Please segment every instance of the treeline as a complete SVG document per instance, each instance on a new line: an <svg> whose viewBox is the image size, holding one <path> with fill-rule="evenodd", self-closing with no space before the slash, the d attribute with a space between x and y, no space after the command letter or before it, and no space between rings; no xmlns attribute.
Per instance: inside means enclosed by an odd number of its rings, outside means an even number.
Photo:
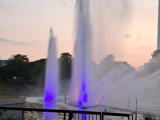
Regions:
<svg viewBox="0 0 160 120"><path fill-rule="evenodd" d="M23 87L31 85L38 85L42 87L44 86L45 74L46 59L42 59L31 62L30 62L28 57L26 55L16 54L18 55L14 55L8 59L5 65L2 65L2 63L0 63L0 84L7 83L12 85L19 86ZM62 53L59 59L58 60L60 68L60 79L63 80L65 79L66 80L70 79L71 75L72 61L72 55L68 53Z"/></svg>

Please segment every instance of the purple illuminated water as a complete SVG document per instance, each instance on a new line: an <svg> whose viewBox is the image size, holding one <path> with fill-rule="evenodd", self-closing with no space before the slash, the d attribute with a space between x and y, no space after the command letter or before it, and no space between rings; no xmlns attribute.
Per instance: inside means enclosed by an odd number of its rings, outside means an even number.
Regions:
<svg viewBox="0 0 160 120"><path fill-rule="evenodd" d="M55 120L56 116L56 114L51 112L45 112L44 115L44 120ZM51 109L55 108L55 104L52 102L44 102L44 109Z"/></svg>
<svg viewBox="0 0 160 120"><path fill-rule="evenodd" d="M53 34L52 28L51 27L49 37L48 54L47 62L46 67L45 85L44 100L44 105L43 105L45 109L51 109L55 108L54 101L55 103L58 91L58 64L56 50L56 40ZM44 112L44 119L48 120L52 120L54 119L56 115L53 113L46 112L45 114Z"/></svg>
<svg viewBox="0 0 160 120"><path fill-rule="evenodd" d="M150 111L160 110L160 93L159 95L160 87L160 55L152 59L148 62L142 66L137 69L134 68L125 62L115 61L113 56L110 55L102 60L99 65L94 64L94 70L91 64L91 53L92 39L90 22L89 5L89 0L76 0L76 33L73 64L73 70L71 86L71 99L79 106L78 110L83 110L83 107L87 107L91 105L93 106L99 104L105 105L107 110L112 107L122 108L129 109L134 111L136 104L136 100L138 100L138 109L148 111L148 107ZM55 107L54 103L56 99L58 91L58 66L57 62L55 38L51 28L50 33L47 64L46 67L46 77L44 99L44 108L51 109ZM45 113L44 117L53 119L56 115L49 113ZM91 66L94 73L91 76ZM122 2L127 0L120 0L117 2ZM107 25L108 32L110 30ZM95 84L95 87L91 86ZM113 14L112 16L117 16ZM111 21L107 24L108 24L113 21ZM112 3L115 4L115 2Z"/></svg>
<svg viewBox="0 0 160 120"><path fill-rule="evenodd" d="M58 64L56 50L56 40L53 34L52 28L51 27L49 38L48 56L47 60L46 69L45 84L44 100L46 102L52 102L56 100L56 98L58 91Z"/></svg>
<svg viewBox="0 0 160 120"><path fill-rule="evenodd" d="M91 98L90 100L91 82L91 74L90 70L91 58L91 43L92 45L91 36L91 32L89 8L89 1L87 0L77 0L76 3L76 36L74 52L73 72L72 78L71 97L79 106L84 107L85 107L90 104Z"/></svg>

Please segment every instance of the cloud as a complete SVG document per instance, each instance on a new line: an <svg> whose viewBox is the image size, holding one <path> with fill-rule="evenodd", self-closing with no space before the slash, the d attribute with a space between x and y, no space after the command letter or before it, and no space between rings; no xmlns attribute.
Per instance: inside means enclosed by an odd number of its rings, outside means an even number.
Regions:
<svg viewBox="0 0 160 120"><path fill-rule="evenodd" d="M124 35L125 38L130 38L132 36L129 34Z"/></svg>
<svg viewBox="0 0 160 120"><path fill-rule="evenodd" d="M154 47L148 46L139 46L138 49L152 49Z"/></svg>
<svg viewBox="0 0 160 120"><path fill-rule="evenodd" d="M61 4L64 6L68 5L67 4L65 1L61 1Z"/></svg>
<svg viewBox="0 0 160 120"><path fill-rule="evenodd" d="M142 38L138 33L136 37L138 38L136 39L141 39Z"/></svg>
<svg viewBox="0 0 160 120"><path fill-rule="evenodd" d="M132 37L134 39L138 40L142 39L142 36L138 34L133 35L127 34L126 34L125 33L124 38L131 38Z"/></svg>
<svg viewBox="0 0 160 120"><path fill-rule="evenodd" d="M0 1L0 10L11 9L14 3L14 1Z"/></svg>
<svg viewBox="0 0 160 120"><path fill-rule="evenodd" d="M37 43L39 41L33 41L30 43L20 42L4 39L6 38L0 38L0 42L6 43L14 45L28 45Z"/></svg>

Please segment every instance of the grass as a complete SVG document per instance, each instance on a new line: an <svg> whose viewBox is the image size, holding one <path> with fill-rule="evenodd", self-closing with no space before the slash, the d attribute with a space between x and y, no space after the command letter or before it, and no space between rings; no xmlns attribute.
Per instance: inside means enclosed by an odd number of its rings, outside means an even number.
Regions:
<svg viewBox="0 0 160 120"><path fill-rule="evenodd" d="M0 120L17 120L19 119L15 119L11 117L5 118L3 118L1 117L2 113L0 111Z"/></svg>
<svg viewBox="0 0 160 120"><path fill-rule="evenodd" d="M5 118L1 118L0 116L0 120L17 120L19 119L14 119L11 117Z"/></svg>
<svg viewBox="0 0 160 120"><path fill-rule="evenodd" d="M15 95L17 95L21 92L19 91L22 91L22 88L15 85L11 85L4 83L2 84L0 84L0 97L7 97Z"/></svg>

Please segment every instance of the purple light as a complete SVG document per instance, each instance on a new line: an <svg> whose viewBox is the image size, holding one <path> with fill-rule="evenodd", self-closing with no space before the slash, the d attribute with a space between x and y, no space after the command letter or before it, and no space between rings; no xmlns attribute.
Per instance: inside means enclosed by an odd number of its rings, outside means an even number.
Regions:
<svg viewBox="0 0 160 120"><path fill-rule="evenodd" d="M81 85L80 89L81 88L79 95L78 104L80 107L86 107L86 106L88 102L88 96L86 86L87 88L86 80L87 82L87 77L85 76L88 76L84 73L86 73L84 69L82 77ZM84 68L85 68L85 67L84 66Z"/></svg>
<svg viewBox="0 0 160 120"><path fill-rule="evenodd" d="M105 98L103 95L102 97L103 101Z"/></svg>
<svg viewBox="0 0 160 120"><path fill-rule="evenodd" d="M88 101L88 97L86 93L83 97L83 100L86 104Z"/></svg>
<svg viewBox="0 0 160 120"><path fill-rule="evenodd" d="M56 116L56 114L51 112L44 112L44 119L47 120L54 120ZM54 109L55 108L55 104L51 102L44 102L44 108L47 109Z"/></svg>
<svg viewBox="0 0 160 120"><path fill-rule="evenodd" d="M78 103L79 106L82 107L83 107L83 105L82 100L79 100Z"/></svg>
<svg viewBox="0 0 160 120"><path fill-rule="evenodd" d="M44 101L48 102L52 102L56 100L56 96L58 92L58 78L59 80L58 75L59 74L58 71L59 71L58 68L58 64L56 50L56 44L55 42L56 40L53 34L52 28L50 29L49 40L48 51L48 55L46 67L45 83Z"/></svg>
<svg viewBox="0 0 160 120"><path fill-rule="evenodd" d="M48 55L46 67L45 84L44 101L44 106L42 106L46 109L53 109L55 108L54 101L55 103L58 87L58 78L59 80L58 75L58 64L56 54L56 49L55 40L52 29L51 27L50 33L49 44L48 51ZM44 115L44 119L47 120L54 120L56 115L53 113L49 112L45 112Z"/></svg>
<svg viewBox="0 0 160 120"><path fill-rule="evenodd" d="M45 90L44 97L44 101L48 102L52 102L55 101L56 97L56 90L57 92L56 87L55 85L57 80L56 79L52 74L48 72L46 76Z"/></svg>
<svg viewBox="0 0 160 120"><path fill-rule="evenodd" d="M51 94L51 92L46 92L44 99L44 101L48 102L46 101L50 102L48 101L55 101L55 96L57 95L52 95L55 93Z"/></svg>

